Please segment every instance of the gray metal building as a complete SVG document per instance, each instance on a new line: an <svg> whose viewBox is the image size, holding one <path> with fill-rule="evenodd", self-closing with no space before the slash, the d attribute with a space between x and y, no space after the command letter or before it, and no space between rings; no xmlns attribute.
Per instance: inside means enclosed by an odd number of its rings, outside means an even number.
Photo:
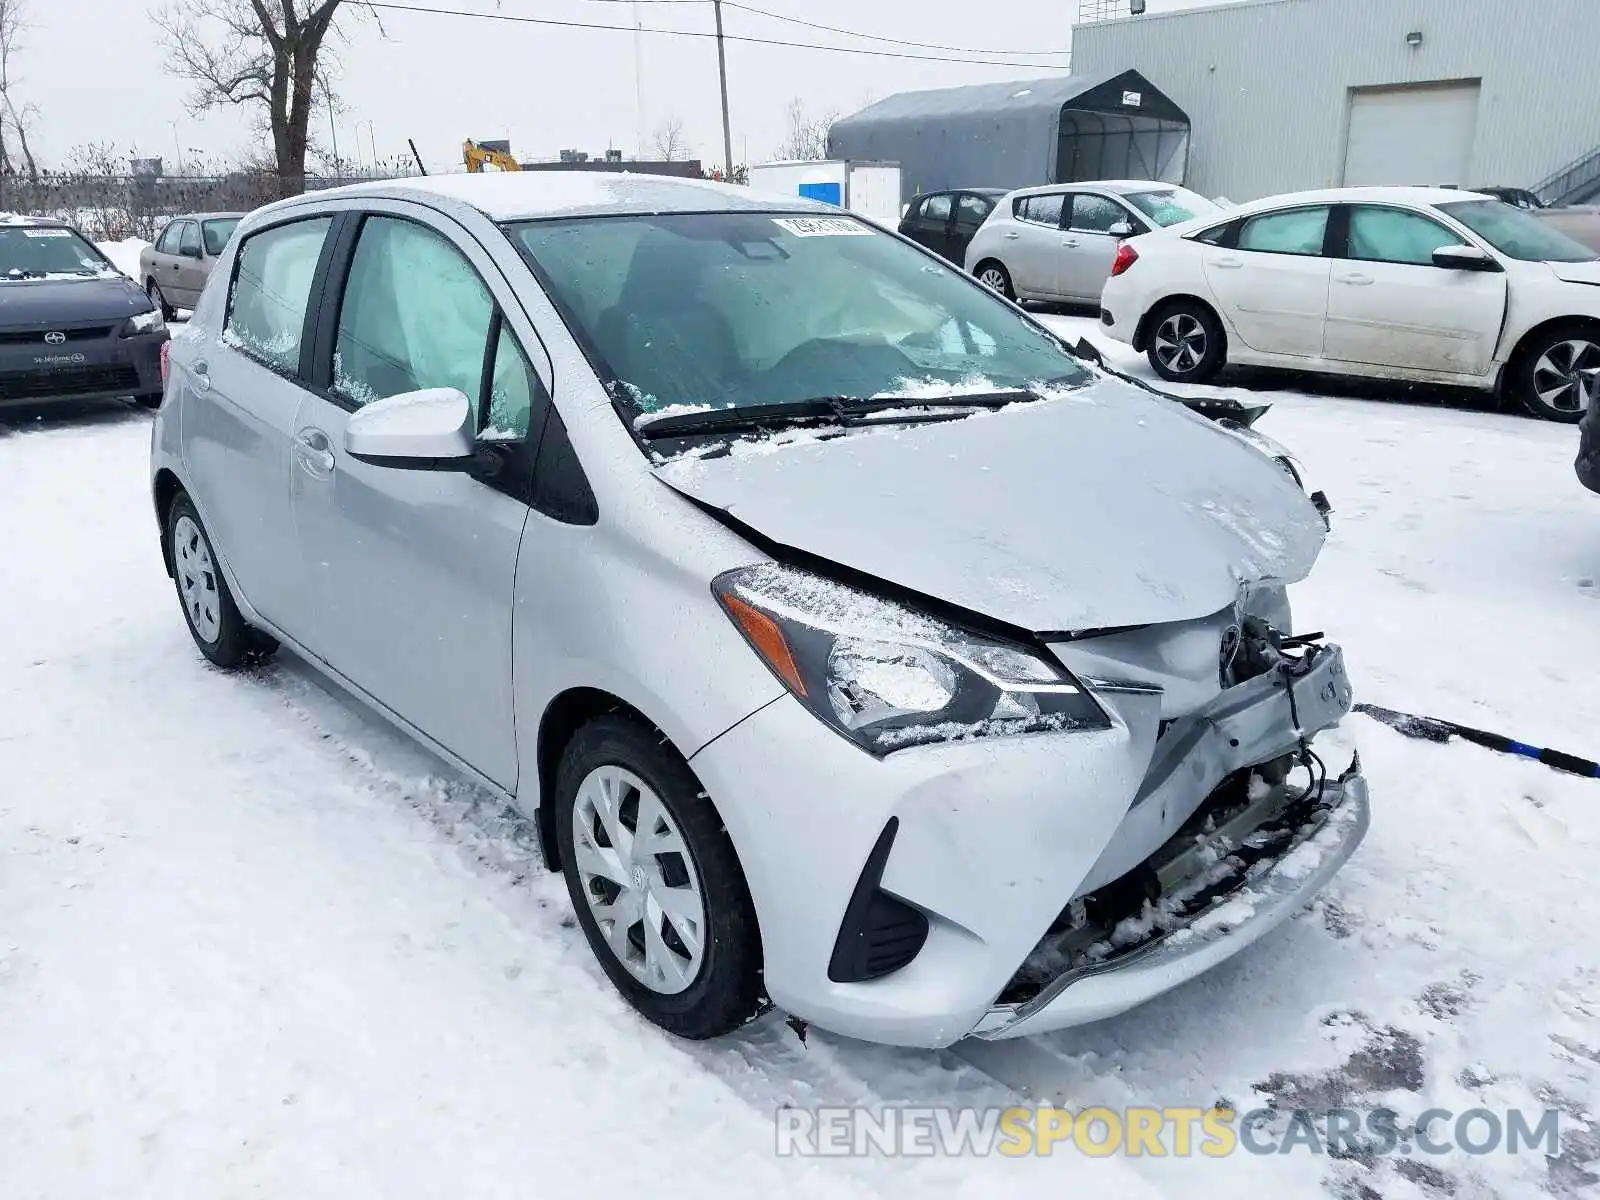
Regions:
<svg viewBox="0 0 1600 1200"><path fill-rule="evenodd" d="M1600 0L1253 0L1243 3L1079 25L1073 36L1073 72L1091 75L1136 68L1188 114L1192 128L1186 185L1239 201L1308 187L1399 183L1519 186L1539 189L1546 200L1578 201L1600 185L1600 94L1595 65L1600 49Z"/></svg>
<svg viewBox="0 0 1600 1200"><path fill-rule="evenodd" d="M1048 183L1120 178L1182 180L1188 155L1189 117L1138 72L1119 68L1092 79L1077 73L1052 78L897 94L832 124L827 150L831 159L897 162L902 168L903 199L924 191L976 186L1013 188Z"/></svg>

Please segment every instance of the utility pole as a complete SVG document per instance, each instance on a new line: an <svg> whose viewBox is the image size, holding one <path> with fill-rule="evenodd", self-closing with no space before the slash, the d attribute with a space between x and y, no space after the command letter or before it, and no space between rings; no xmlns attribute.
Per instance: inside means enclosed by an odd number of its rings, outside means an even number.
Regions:
<svg viewBox="0 0 1600 1200"><path fill-rule="evenodd" d="M715 16L721 99L723 133L725 156L725 171L724 182L732 183L734 172L731 137L731 132L722 10L722 0L713 0Z"/></svg>
<svg viewBox="0 0 1600 1200"><path fill-rule="evenodd" d="M636 157L641 160L646 157L646 135L643 102L642 71L642 26L636 0L631 5L634 27L634 49L636 93Z"/></svg>

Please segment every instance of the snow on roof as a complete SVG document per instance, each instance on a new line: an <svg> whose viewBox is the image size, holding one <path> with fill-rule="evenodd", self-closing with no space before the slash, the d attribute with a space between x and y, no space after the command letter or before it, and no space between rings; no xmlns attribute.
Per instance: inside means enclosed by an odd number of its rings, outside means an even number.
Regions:
<svg viewBox="0 0 1600 1200"><path fill-rule="evenodd" d="M782 200L743 187L687 178L624 172L538 170L518 172L459 173L364 183L314 193L310 198L320 200L362 195L417 199L425 203L442 199L465 203L497 221L554 216L703 211L768 211L778 208L837 212L830 206L794 197Z"/></svg>

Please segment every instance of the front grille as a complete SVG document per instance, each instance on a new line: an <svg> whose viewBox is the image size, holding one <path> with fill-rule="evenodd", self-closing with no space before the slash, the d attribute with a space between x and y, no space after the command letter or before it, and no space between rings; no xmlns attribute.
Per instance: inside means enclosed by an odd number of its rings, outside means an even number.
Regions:
<svg viewBox="0 0 1600 1200"><path fill-rule="evenodd" d="M57 345L103 339L109 336L115 328L112 324L88 327L70 328L56 330L10 331L0 331L0 345ZM46 341L55 332L62 335L62 341Z"/></svg>
<svg viewBox="0 0 1600 1200"><path fill-rule="evenodd" d="M132 365L97 365L48 370L0 373L0 400L14 400L96 394L100 393L133 394L139 388L139 375Z"/></svg>

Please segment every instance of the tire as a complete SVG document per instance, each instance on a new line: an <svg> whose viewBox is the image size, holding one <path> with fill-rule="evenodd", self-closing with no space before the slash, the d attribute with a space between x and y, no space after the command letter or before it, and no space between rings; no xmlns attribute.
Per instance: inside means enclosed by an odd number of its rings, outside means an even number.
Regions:
<svg viewBox="0 0 1600 1200"><path fill-rule="evenodd" d="M760 936L748 889L731 841L688 765L657 732L638 719L617 715L598 718L580 728L564 751L556 774L555 822L562 869L580 925L611 983L639 1013L666 1031L689 1040L706 1040L735 1030L762 1011ZM654 813L655 851L636 863L631 855L642 812ZM677 918L669 920L659 901L668 895ZM621 835L627 835L628 852L617 853ZM581 821L585 845L577 845ZM618 914L602 927L606 913Z"/></svg>
<svg viewBox="0 0 1600 1200"><path fill-rule="evenodd" d="M160 311L164 321L172 321L176 315L176 310L168 304L159 284L152 278L147 283L146 289L147 295Z"/></svg>
<svg viewBox="0 0 1600 1200"><path fill-rule="evenodd" d="M1584 375L1585 371L1600 370L1600 329L1590 325L1573 324L1553 327L1540 334L1521 349L1511 369L1510 396L1531 414L1542 419L1575 425L1581 421L1593 400L1592 395L1600 386L1600 375Z"/></svg>
<svg viewBox="0 0 1600 1200"><path fill-rule="evenodd" d="M1208 307L1195 300L1175 300L1162 305L1153 312L1149 320L1147 357L1153 369L1165 380L1186 383L1202 383L1215 376L1226 362L1225 336L1217 319Z"/></svg>
<svg viewBox="0 0 1600 1200"><path fill-rule="evenodd" d="M181 491L173 500L167 516L167 537L174 582L188 628L203 657L223 670L233 670L271 654L277 647L276 641L244 623L216 561L216 557L203 524L189 497Z"/></svg>
<svg viewBox="0 0 1600 1200"><path fill-rule="evenodd" d="M1017 298L1009 273L999 261L990 259L980 263L974 271L974 275L979 281L1006 298L1015 302Z"/></svg>

